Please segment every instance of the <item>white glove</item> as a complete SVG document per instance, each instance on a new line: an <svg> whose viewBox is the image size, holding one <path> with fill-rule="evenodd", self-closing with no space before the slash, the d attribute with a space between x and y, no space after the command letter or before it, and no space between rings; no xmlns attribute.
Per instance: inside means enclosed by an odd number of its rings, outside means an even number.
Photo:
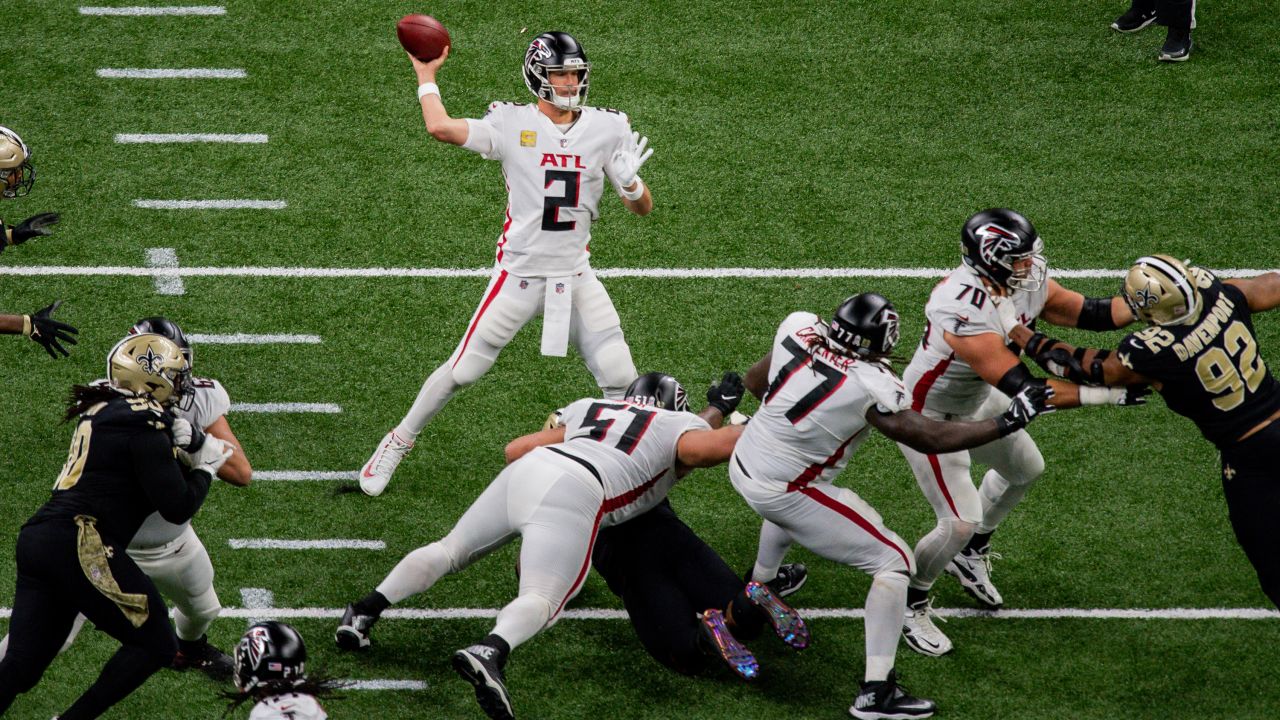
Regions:
<svg viewBox="0 0 1280 720"><path fill-rule="evenodd" d="M638 178L638 171L653 153L653 149L647 149L647 137L641 138L638 132L633 132L632 141L632 147L628 149L620 149L614 152L609 163L610 173L615 181L623 188L629 187L635 183Z"/></svg>
<svg viewBox="0 0 1280 720"><path fill-rule="evenodd" d="M171 427L171 432L174 445L180 448L185 448L190 446L193 434L193 428L190 422L183 418L176 418Z"/></svg>
<svg viewBox="0 0 1280 720"><path fill-rule="evenodd" d="M203 445L193 454L178 449L178 454L183 463L193 470L205 470L212 476L216 478L218 469L234 454L234 446L215 436L207 435Z"/></svg>
<svg viewBox="0 0 1280 720"><path fill-rule="evenodd" d="M746 425L752 417L734 410L725 420L724 425Z"/></svg>
<svg viewBox="0 0 1280 720"><path fill-rule="evenodd" d="M1018 312L1011 297L1001 297L992 295L991 299L997 309L999 322L1002 330L1006 336L1010 335L1014 329L1022 324L1019 319Z"/></svg>

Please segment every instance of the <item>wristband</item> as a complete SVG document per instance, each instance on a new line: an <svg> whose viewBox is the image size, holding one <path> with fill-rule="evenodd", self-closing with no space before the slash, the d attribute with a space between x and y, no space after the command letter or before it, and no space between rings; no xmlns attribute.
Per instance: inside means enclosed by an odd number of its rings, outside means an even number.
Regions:
<svg viewBox="0 0 1280 720"><path fill-rule="evenodd" d="M1121 388L1101 387L1081 386L1079 389L1079 398L1081 406L1106 405L1110 405L1118 403L1120 399L1124 397L1125 389Z"/></svg>
<svg viewBox="0 0 1280 720"><path fill-rule="evenodd" d="M636 186L635 190L629 192L624 189L620 188L619 193L624 199L631 201L636 201L642 197L645 189L645 185L638 175L635 179Z"/></svg>
<svg viewBox="0 0 1280 720"><path fill-rule="evenodd" d="M417 90L417 95L420 100L426 95L431 94L441 97L440 91L438 85L433 82L427 82L420 85Z"/></svg>
<svg viewBox="0 0 1280 720"><path fill-rule="evenodd" d="M22 333L24 337L31 337L33 330L33 323L30 315L22 315L23 326Z"/></svg>

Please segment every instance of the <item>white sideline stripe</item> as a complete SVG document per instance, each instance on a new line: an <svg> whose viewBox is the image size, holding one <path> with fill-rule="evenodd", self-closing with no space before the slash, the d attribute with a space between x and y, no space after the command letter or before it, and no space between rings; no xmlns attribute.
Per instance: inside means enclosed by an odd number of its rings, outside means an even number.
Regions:
<svg viewBox="0 0 1280 720"><path fill-rule="evenodd" d="M239 68L101 68L96 71L97 76L103 78L132 79L239 79L247 77L246 70Z"/></svg>
<svg viewBox="0 0 1280 720"><path fill-rule="evenodd" d="M320 403L231 403L229 412L266 413L315 413L334 414L341 413L342 409L338 404Z"/></svg>
<svg viewBox="0 0 1280 720"><path fill-rule="evenodd" d="M170 200L136 199L132 202L135 207L146 209L175 209L179 210L196 209L260 209L279 210L288 206L285 200L260 200L238 199L208 200Z"/></svg>
<svg viewBox="0 0 1280 720"><path fill-rule="evenodd" d="M80 6L79 11L81 15L106 16L149 16L172 15L199 15L206 16L227 14L224 6L134 6L120 7Z"/></svg>
<svg viewBox="0 0 1280 720"><path fill-rule="evenodd" d="M321 540L283 540L266 538L246 539L233 538L228 540L228 544L233 549L262 549L303 550L318 549L322 550L343 549L376 550L385 550L385 541L377 540L333 539ZM257 612L261 609L250 609L251 612Z"/></svg>
<svg viewBox="0 0 1280 720"><path fill-rule="evenodd" d="M418 691L427 689L427 683L423 681L411 680L341 680L343 690L367 690L374 691L403 690Z"/></svg>
<svg viewBox="0 0 1280 720"><path fill-rule="evenodd" d="M114 140L118 144L159 144L182 143L221 143L244 144L266 144L270 137L266 134L222 134L200 133L157 133L125 134L115 134Z"/></svg>
<svg viewBox="0 0 1280 720"><path fill-rule="evenodd" d="M179 264L175 248L148 248L146 252L149 265L154 268L162 268L167 271L153 273L153 279L156 292L161 295L185 295L185 287L182 277L168 270L178 269Z"/></svg>
<svg viewBox="0 0 1280 720"><path fill-rule="evenodd" d="M255 481L314 481L337 480L358 480L358 471L314 471L280 470L278 471L253 471L251 479Z"/></svg>
<svg viewBox="0 0 1280 720"><path fill-rule="evenodd" d="M724 278L876 278L890 277L938 279L951 269L913 268L606 268L594 270L597 276L612 278L671 278L675 279ZM185 277L341 278L445 278L490 277L493 268L315 268L293 267L182 267L174 272ZM37 266L0 266L0 275L27 276L149 276L155 273L148 268L121 266ZM1054 278L1120 278L1125 271L1121 269L1054 270ZM1274 271L1270 269L1233 269L1214 270L1221 277L1251 277ZM134 203L200 203L273 202L269 201L153 201L135 200ZM277 201L284 208L284 201Z"/></svg>
<svg viewBox="0 0 1280 720"><path fill-rule="evenodd" d="M319 335L299 334L251 334L238 333L234 334L188 334L187 337L190 342L199 344L319 344L323 341Z"/></svg>

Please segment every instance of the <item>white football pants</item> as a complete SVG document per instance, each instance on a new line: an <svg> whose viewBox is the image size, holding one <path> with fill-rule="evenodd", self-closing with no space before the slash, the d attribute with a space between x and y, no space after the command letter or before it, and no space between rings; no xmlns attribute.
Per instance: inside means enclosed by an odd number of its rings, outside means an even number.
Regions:
<svg viewBox="0 0 1280 720"><path fill-rule="evenodd" d="M938 521L934 529L921 538L914 549L917 565L910 587L929 590L950 561L968 542L975 532L991 533L1018 503L1044 471L1044 459L1031 436L1023 429L1005 437L971 450L942 454L923 454L899 443L899 448L910 466L924 495L934 510ZM936 420L981 420L995 417L1006 410L1011 400L1004 394L992 389L987 399L977 412L967 417L951 416L925 408L921 414ZM989 466L979 487L975 487L970 474L970 466L973 461Z"/></svg>
<svg viewBox="0 0 1280 720"><path fill-rule="evenodd" d="M495 271L479 305L454 353L427 378L409 411L394 430L404 440L412 442L459 388L475 382L491 368L501 351L530 320L543 313L548 279L516 276L495 265ZM569 340L583 358L606 398L621 399L626 389L638 375L620 326L620 319L607 291L589 268L572 279Z"/></svg>
<svg viewBox="0 0 1280 720"><path fill-rule="evenodd" d="M402 559L377 588L392 604L430 588L443 576L457 572L519 535L522 539L518 597L500 611L493 631L514 648L556 622L566 603L580 591L590 567L591 554L603 514L604 489L599 481L578 463L539 448L506 467L465 512L448 535L441 540L415 550Z"/></svg>
<svg viewBox="0 0 1280 720"><path fill-rule="evenodd" d="M222 608L213 586L214 570L206 548L189 524L181 536L166 544L150 548L128 548L127 553L153 582L160 592L173 606L175 630L180 639L192 641L199 640L218 616ZM78 614L69 634L59 653L69 648L85 623L86 617ZM7 650L8 635L0 643L0 659Z"/></svg>

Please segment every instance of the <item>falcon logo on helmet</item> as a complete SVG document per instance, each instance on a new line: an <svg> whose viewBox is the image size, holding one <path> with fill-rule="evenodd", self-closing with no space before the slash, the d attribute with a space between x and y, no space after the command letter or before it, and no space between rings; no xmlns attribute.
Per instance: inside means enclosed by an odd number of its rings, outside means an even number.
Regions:
<svg viewBox="0 0 1280 720"><path fill-rule="evenodd" d="M828 343L835 351L845 355L866 358L884 357L891 354L900 337L899 316L891 302L877 293L861 293L848 298L837 308L829 324Z"/></svg>
<svg viewBox="0 0 1280 720"><path fill-rule="evenodd" d="M648 406L681 412L685 412L689 409L687 393L681 384L672 376L657 372L651 372L639 377L631 383L625 392L624 401L637 405Z"/></svg>
<svg viewBox="0 0 1280 720"><path fill-rule="evenodd" d="M962 259L978 274L997 286L1016 290L1037 291L1042 287L1047 275L1047 264L1043 254L1043 242L1027 218L1012 210L997 208L983 211L970 217L962 227Z"/></svg>
<svg viewBox="0 0 1280 720"><path fill-rule="evenodd" d="M980 241L981 254L984 261L988 263L995 263L998 257L1011 253L1018 248L1019 240L1016 235L994 223L990 223L978 228L975 232Z"/></svg>
<svg viewBox="0 0 1280 720"><path fill-rule="evenodd" d="M278 621L263 621L249 628L238 644L234 652L234 683L242 691L248 691L271 682L285 682L296 684L305 678L306 649L301 635L289 625Z"/></svg>
<svg viewBox="0 0 1280 720"><path fill-rule="evenodd" d="M33 186L35 178L35 170L30 161L30 151L20 137L7 127L0 126L0 197L11 199L27 195Z"/></svg>
<svg viewBox="0 0 1280 720"><path fill-rule="evenodd" d="M563 110L575 109L585 105L589 83L588 78L591 66L583 49L574 37L565 32L554 31L540 34L532 41L525 55L523 66L523 75L526 85L535 96ZM551 72L576 71L578 75L578 84L559 87L570 90L571 94L561 95L550 81Z"/></svg>

